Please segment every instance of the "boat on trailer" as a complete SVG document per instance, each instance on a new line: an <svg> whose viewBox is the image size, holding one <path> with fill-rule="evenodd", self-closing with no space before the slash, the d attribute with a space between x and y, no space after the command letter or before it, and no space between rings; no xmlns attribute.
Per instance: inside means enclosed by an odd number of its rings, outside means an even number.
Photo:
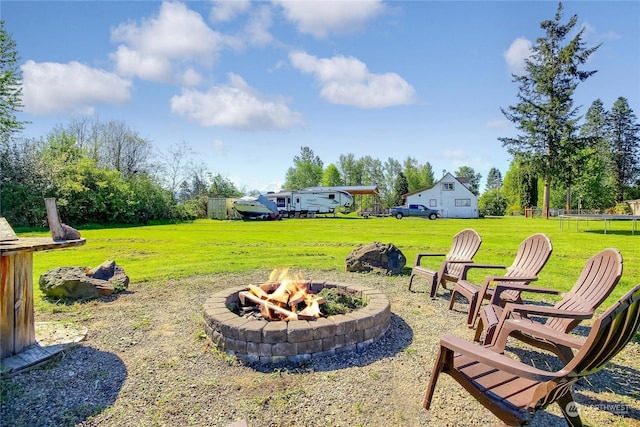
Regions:
<svg viewBox="0 0 640 427"><path fill-rule="evenodd" d="M243 218L266 219L279 219L280 215L275 203L271 201L261 194L257 196L245 196L238 199L232 204L234 208Z"/></svg>

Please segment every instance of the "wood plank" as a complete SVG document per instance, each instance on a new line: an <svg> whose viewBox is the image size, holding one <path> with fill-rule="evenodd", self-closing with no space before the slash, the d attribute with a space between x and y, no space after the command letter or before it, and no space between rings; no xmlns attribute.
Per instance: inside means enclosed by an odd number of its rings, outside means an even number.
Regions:
<svg viewBox="0 0 640 427"><path fill-rule="evenodd" d="M75 240L55 241L52 238L26 237L16 241L4 242L0 246L0 256L11 255L21 252L31 252L79 246L86 244L86 239L83 238Z"/></svg>
<svg viewBox="0 0 640 427"><path fill-rule="evenodd" d="M15 256L1 256L0 259L0 359L8 357L14 354L14 270Z"/></svg>
<svg viewBox="0 0 640 427"><path fill-rule="evenodd" d="M35 343L34 310L32 269L33 271L33 260L32 253L24 253L16 255L15 264L14 284L15 288L14 295L14 317L15 321L14 330L14 352L19 352L23 349Z"/></svg>
<svg viewBox="0 0 640 427"><path fill-rule="evenodd" d="M58 211L57 213L56 198L45 198L45 205L47 213L47 218L53 241L65 240L65 233L59 218Z"/></svg>

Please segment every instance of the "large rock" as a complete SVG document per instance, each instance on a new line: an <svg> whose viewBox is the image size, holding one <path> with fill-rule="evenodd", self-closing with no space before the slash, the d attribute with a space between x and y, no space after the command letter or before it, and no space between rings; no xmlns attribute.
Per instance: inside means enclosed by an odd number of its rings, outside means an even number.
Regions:
<svg viewBox="0 0 640 427"><path fill-rule="evenodd" d="M404 267L406 263L406 257L393 243L383 244L379 242L373 242L359 247L352 251L346 258L346 270L353 272L365 272L374 271L381 272L388 275L399 273Z"/></svg>
<svg viewBox="0 0 640 427"><path fill-rule="evenodd" d="M46 296L61 299L84 300L92 299L120 292L126 289L129 283L129 278L121 267L116 265L115 261L109 260L94 268L82 267L61 267L50 270L40 276L39 283L40 288Z"/></svg>

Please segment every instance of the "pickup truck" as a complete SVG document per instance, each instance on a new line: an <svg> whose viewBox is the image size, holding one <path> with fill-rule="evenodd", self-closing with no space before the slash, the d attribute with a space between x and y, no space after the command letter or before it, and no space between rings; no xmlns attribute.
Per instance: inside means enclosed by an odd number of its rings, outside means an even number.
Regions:
<svg viewBox="0 0 640 427"><path fill-rule="evenodd" d="M438 210L430 209L423 205L415 204L411 204L407 206L399 206L391 208L391 215L396 217L397 219L401 219L405 216L415 216L426 217L433 221L441 216Z"/></svg>

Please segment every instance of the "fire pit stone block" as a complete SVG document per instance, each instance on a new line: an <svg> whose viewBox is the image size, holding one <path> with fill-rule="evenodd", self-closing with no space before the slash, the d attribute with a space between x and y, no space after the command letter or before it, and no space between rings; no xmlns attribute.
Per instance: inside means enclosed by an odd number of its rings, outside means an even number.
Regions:
<svg viewBox="0 0 640 427"><path fill-rule="evenodd" d="M288 322L287 341L293 343L309 341L313 340L313 330L310 326L310 322L305 320L299 321Z"/></svg>
<svg viewBox="0 0 640 427"><path fill-rule="evenodd" d="M352 332L356 330L357 319L348 314L343 315L338 315L332 316L334 323L336 326L336 335L343 336L350 332Z"/></svg>
<svg viewBox="0 0 640 427"><path fill-rule="evenodd" d="M298 354L312 354L317 353L322 351L322 340L313 340L311 341L302 342L298 343Z"/></svg>
<svg viewBox="0 0 640 427"><path fill-rule="evenodd" d="M225 341L225 346L226 350L233 352L245 354L247 354L247 342L231 338L226 338Z"/></svg>
<svg viewBox="0 0 640 427"><path fill-rule="evenodd" d="M287 340L287 326L288 326L286 322L271 322L263 321L265 325L262 331L263 333L262 341L266 343L272 343L283 342Z"/></svg>
<svg viewBox="0 0 640 427"><path fill-rule="evenodd" d="M345 335L345 346L349 346L357 344L359 342L363 341L363 337L364 335L363 330L356 330Z"/></svg>
<svg viewBox="0 0 640 427"><path fill-rule="evenodd" d="M272 352L273 356L292 356L298 354L297 343L287 342L282 342L280 343L276 343L272 345Z"/></svg>
<svg viewBox="0 0 640 427"><path fill-rule="evenodd" d="M336 335L336 325L331 318L319 318L314 322L309 322L309 324L313 330L313 336L315 340L322 340L320 339L331 337Z"/></svg>
<svg viewBox="0 0 640 427"><path fill-rule="evenodd" d="M327 351L334 350L336 349L344 346L344 335L335 335L335 336L328 338L323 339L322 342L322 350L326 352Z"/></svg>
<svg viewBox="0 0 640 427"><path fill-rule="evenodd" d="M222 323L221 327L221 331L224 336L237 340L240 339L240 327L249 321L241 317L236 316L236 317Z"/></svg>
<svg viewBox="0 0 640 427"><path fill-rule="evenodd" d="M366 296L369 302L365 307L347 314L324 317L314 320L280 321L250 320L240 316L233 311L240 307L239 293L248 289L244 286L216 293L204 303L205 332L219 349L234 355L249 363L278 364L288 363L299 364L315 358L363 350L382 337L389 327L391 311L389 302L383 292L362 286L342 283L310 282L310 288L315 294L324 288L335 288L359 296Z"/></svg>
<svg viewBox="0 0 640 427"><path fill-rule="evenodd" d="M239 335L239 339L254 343L261 343L263 334L262 331L265 326L266 326L266 322L257 320L254 320L247 322L238 328Z"/></svg>

